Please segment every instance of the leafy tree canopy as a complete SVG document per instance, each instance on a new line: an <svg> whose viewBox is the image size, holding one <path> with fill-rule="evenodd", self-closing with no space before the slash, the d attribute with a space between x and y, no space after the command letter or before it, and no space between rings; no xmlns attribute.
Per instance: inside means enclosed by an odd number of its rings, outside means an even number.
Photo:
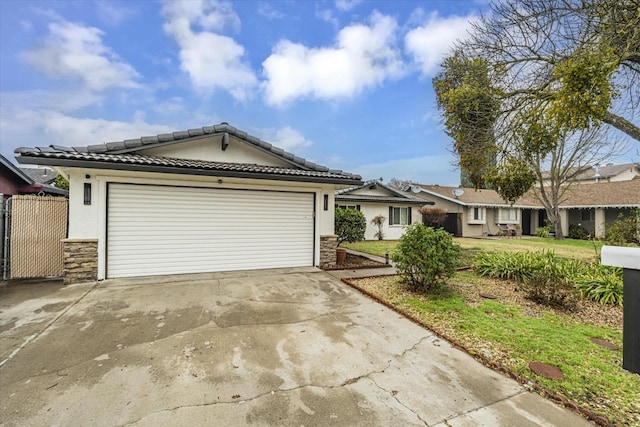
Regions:
<svg viewBox="0 0 640 427"><path fill-rule="evenodd" d="M472 182L477 188L489 184L507 200L514 201L534 183L529 165L534 160L542 160L557 149L559 143L574 134L597 129L606 124L622 132L630 138L640 141L640 127L632 122L640 105L638 82L640 75L640 2L636 0L526 0L511 2L495 0L490 7L492 12L475 23L469 38L458 43L452 54L442 62L443 70L433 80L439 108L443 114L448 134L452 137L461 168L469 173Z"/></svg>

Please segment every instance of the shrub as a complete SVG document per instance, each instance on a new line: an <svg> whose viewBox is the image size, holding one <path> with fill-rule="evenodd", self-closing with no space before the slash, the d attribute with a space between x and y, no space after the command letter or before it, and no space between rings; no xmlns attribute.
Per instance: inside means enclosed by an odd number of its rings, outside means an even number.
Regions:
<svg viewBox="0 0 640 427"><path fill-rule="evenodd" d="M539 237L545 238L549 237L550 229L548 226L542 226L537 229L536 234Z"/></svg>
<svg viewBox="0 0 640 427"><path fill-rule="evenodd" d="M575 278L575 284L584 297L594 300L602 304L606 304L622 306L623 302L623 280L622 269L615 267L606 266L596 263L592 264L587 264L581 273Z"/></svg>
<svg viewBox="0 0 640 427"><path fill-rule="evenodd" d="M384 234L382 230L382 227L386 219L383 215L377 215L371 220L371 224L377 227L377 231L374 235L374 237L378 238L378 240L383 240L384 238Z"/></svg>
<svg viewBox="0 0 640 427"><path fill-rule="evenodd" d="M575 304L578 292L585 298L591 299L603 304L622 305L623 292L622 269L557 257L551 250L540 252L520 252L516 253L502 252L488 252L479 254L474 261L474 268L477 274L483 276L517 281L521 289L525 291L528 297L540 303L565 308L572 308Z"/></svg>
<svg viewBox="0 0 640 427"><path fill-rule="evenodd" d="M568 233L568 237L572 239L583 240L588 240L590 237L590 233L580 224L570 224L569 227Z"/></svg>
<svg viewBox="0 0 640 427"><path fill-rule="evenodd" d="M520 283L520 287L526 294L527 298L544 305L570 310L574 309L579 298L579 291L571 283L569 277L560 274L553 268L534 271L528 278Z"/></svg>
<svg viewBox="0 0 640 427"><path fill-rule="evenodd" d="M407 227L392 256L397 270L405 282L415 290L428 291L436 285L444 282L455 273L460 253L460 246L454 243L451 235L442 229L435 230L431 227L427 227L419 223L413 223Z"/></svg>
<svg viewBox="0 0 640 427"><path fill-rule="evenodd" d="M640 244L640 209L636 209L626 216L624 214L620 213L615 221L607 228L606 239L607 243L611 245L622 246L632 243Z"/></svg>
<svg viewBox="0 0 640 427"><path fill-rule="evenodd" d="M423 216L423 220L425 225L429 227L439 228L443 225L447 218L447 210L442 208L434 207L424 207L419 210Z"/></svg>
<svg viewBox="0 0 640 427"><path fill-rule="evenodd" d="M350 243L362 240L363 241L366 227L366 221L364 215L360 211L353 209L344 209L336 208L335 213L335 232L337 236L337 240L338 246L345 241Z"/></svg>

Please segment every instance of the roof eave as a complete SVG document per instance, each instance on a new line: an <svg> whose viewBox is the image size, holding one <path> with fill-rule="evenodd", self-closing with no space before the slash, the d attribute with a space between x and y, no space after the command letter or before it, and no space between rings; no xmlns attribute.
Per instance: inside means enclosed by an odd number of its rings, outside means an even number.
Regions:
<svg viewBox="0 0 640 427"><path fill-rule="evenodd" d="M206 176L263 179L281 181L291 181L346 185L359 185L362 181L356 178L340 177L319 177L257 172L248 172L204 169L171 167L163 166L105 162L85 160L80 160L53 158L30 156L20 156L16 158L22 164L31 164L83 168L96 169L115 170L134 171Z"/></svg>
<svg viewBox="0 0 640 427"><path fill-rule="evenodd" d="M335 196L335 200L340 201L348 201L369 202L374 203L378 202L383 203L413 204L420 205L434 205L436 202L425 200L417 200L401 198L400 197L394 198L387 198L378 200L366 198L366 196L359 198L354 196L348 197L343 197L347 195L342 194Z"/></svg>

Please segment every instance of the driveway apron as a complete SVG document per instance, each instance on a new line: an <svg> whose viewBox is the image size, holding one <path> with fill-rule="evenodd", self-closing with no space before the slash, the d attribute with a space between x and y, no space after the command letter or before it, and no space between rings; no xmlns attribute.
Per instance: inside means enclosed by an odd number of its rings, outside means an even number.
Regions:
<svg viewBox="0 0 640 427"><path fill-rule="evenodd" d="M0 424L6 426L45 425L150 426L239 425L370 426L573 425L592 425L582 418L529 392L512 380L485 367L433 334L317 269L305 268L103 281L96 285L52 286L46 289L12 286L0 291L0 363Z"/></svg>

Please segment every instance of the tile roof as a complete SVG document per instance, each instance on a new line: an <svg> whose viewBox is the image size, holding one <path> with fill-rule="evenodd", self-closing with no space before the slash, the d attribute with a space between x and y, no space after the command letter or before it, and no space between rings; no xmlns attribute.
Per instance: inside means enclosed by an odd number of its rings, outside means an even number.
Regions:
<svg viewBox="0 0 640 427"><path fill-rule="evenodd" d="M195 169L212 172L233 172L251 174L262 174L284 176L296 176L312 178L341 180L353 184L361 181L361 176L338 170L332 170L325 166L319 165L286 151L223 122L218 125L208 126L165 134L161 134L82 147L67 147L55 145L31 148L22 147L15 150L19 162L24 163L59 165L70 165L74 162L84 162L84 167L96 167L95 164L108 165L113 169L122 169L126 166L148 167L180 169L184 172ZM137 151L206 137L216 135L231 135L245 143L274 156L290 164L293 168L282 168L267 166L205 161L198 161L133 154ZM37 158L40 162L33 160Z"/></svg>
<svg viewBox="0 0 640 427"><path fill-rule="evenodd" d="M433 202L428 201L424 199L416 198L406 198L387 196L357 195L336 195L335 200L338 201L355 201L370 202L393 203L405 203L421 205L433 204Z"/></svg>
<svg viewBox="0 0 640 427"><path fill-rule="evenodd" d="M28 158L35 158L34 162L41 164L71 165L84 166L89 164L93 167L109 169L140 170L158 172L169 172L190 174L198 171L203 175L228 176L261 175L270 175L282 177L316 178L320 180L357 181L360 177L338 171L318 171L242 163L233 163L192 160L133 154L113 154L70 152L37 152L25 151L21 152L22 162L29 162Z"/></svg>
<svg viewBox="0 0 640 427"><path fill-rule="evenodd" d="M405 199L404 202L412 202L425 204L425 200L417 197L412 194L399 190L384 184L378 180L369 180L360 185L335 191L335 195L336 199L353 200L358 200L358 198L362 199L373 200L383 198L390 200L394 200ZM359 190L373 186L380 187L393 194L393 196L379 196L369 195L349 194Z"/></svg>

